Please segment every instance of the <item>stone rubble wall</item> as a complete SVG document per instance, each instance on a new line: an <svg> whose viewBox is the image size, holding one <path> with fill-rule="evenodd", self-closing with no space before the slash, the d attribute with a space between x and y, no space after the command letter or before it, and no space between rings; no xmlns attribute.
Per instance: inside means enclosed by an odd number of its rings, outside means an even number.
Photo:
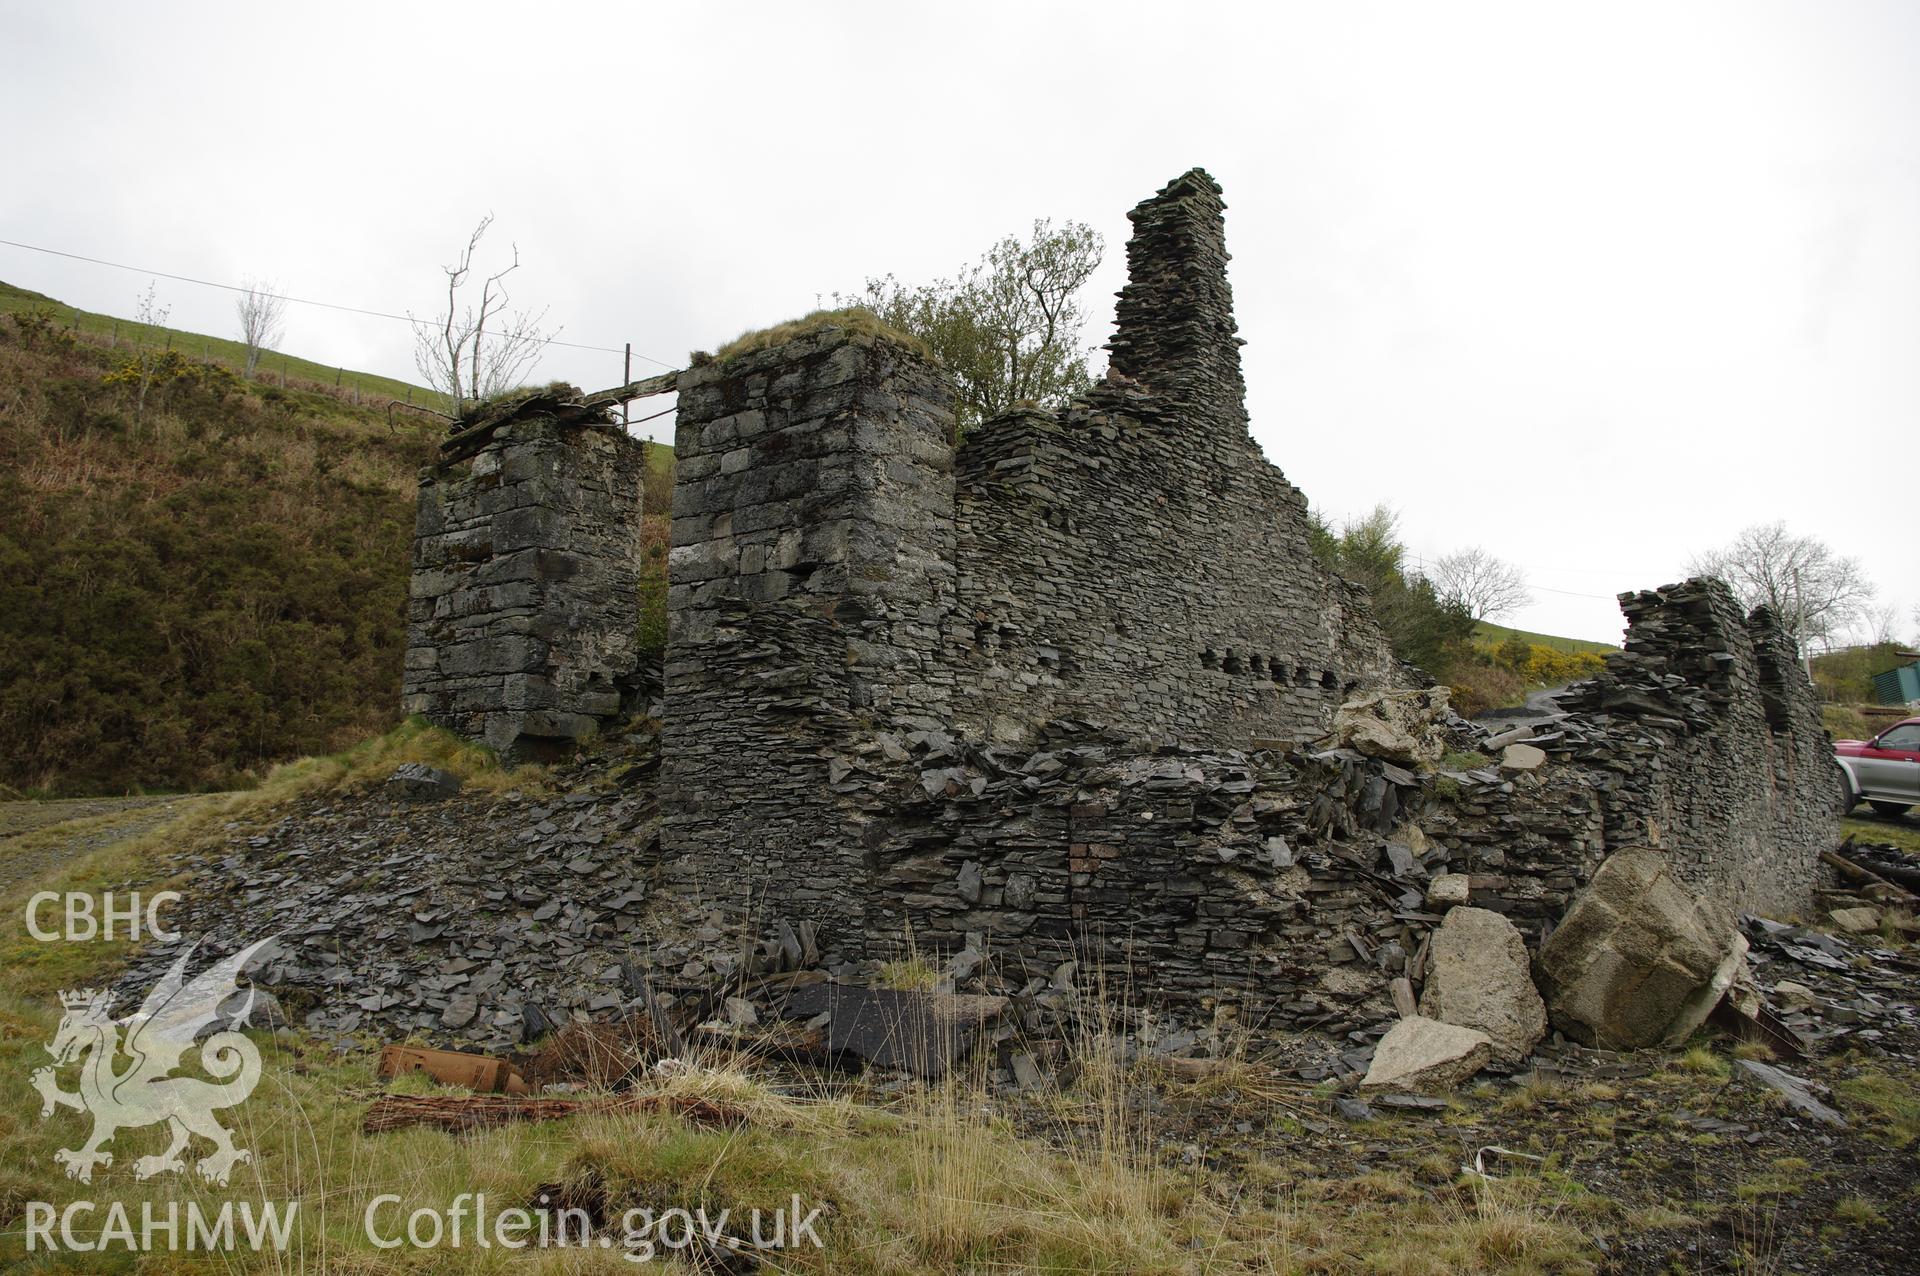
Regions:
<svg viewBox="0 0 1920 1276"><path fill-rule="evenodd" d="M1671 848L1678 873L1736 906L1793 909L1808 899L1816 850L1831 842L1834 783L1813 695L1770 619L1742 617L1723 585L1697 582L1623 599L1632 632L1605 675L1569 698L1575 715L1530 732L1549 765L1426 772L1315 744L1350 693L1405 680L1360 591L1320 567L1311 550L1305 498L1261 457L1247 430L1217 185L1195 171L1138 207L1111 377L1060 413L1023 410L984 424L954 450L950 392L937 370L897 341L829 325L782 344L695 369L682 378L663 769L667 881L755 925L816 923L830 960L864 960L914 942L942 951L984 943L1033 978L1070 957L1095 961L1171 1000L1201 1005L1242 998L1285 1023L1332 1024L1416 960L1428 926L1424 885L1439 872L1466 877L1474 904L1509 916L1536 946L1611 848L1642 843ZM1489 733L1451 719L1460 752L1487 742Z"/></svg>
<svg viewBox="0 0 1920 1276"><path fill-rule="evenodd" d="M1700 580L1624 597L1628 640L1601 676L1561 697L1567 715L1500 733L1442 714L1450 752L1437 769L1326 744L1332 711L1356 692L1406 683L1361 591L1320 567L1311 550L1305 498L1260 455L1247 430L1217 185L1196 170L1137 208L1111 376L1062 412L1021 411L984 424L955 448L951 386L928 360L894 338L828 322L770 347L702 363L681 376L659 796L658 908L712 910L716 946L804 933L836 974L915 947L942 957L972 949L1014 982L1043 983L1067 960L1097 971L1114 998L1152 999L1263 1024L1353 1032L1382 1021L1388 980L1423 977L1435 877L1463 878L1471 905L1508 916L1536 949L1611 849L1662 846L1682 879L1737 910L1795 911L1809 900L1819 851L1837 840L1837 779L1812 688L1771 616L1743 616L1724 584ZM634 626L640 449L614 433L521 421L505 427L476 458L423 476L407 691L409 708L488 740L574 734L617 706Z"/></svg>
<svg viewBox="0 0 1920 1276"><path fill-rule="evenodd" d="M1356 689L1399 685L1404 677L1367 609L1365 591L1321 567L1309 545L1305 498L1262 457L1250 438L1193 429L1162 400L1109 383L1055 418L1028 412L984 424L959 449L959 648L965 677L955 705L955 724L989 739L1020 742L1051 717L1085 718L1113 726L1134 738L1245 747L1257 741L1302 742L1324 733L1333 709Z"/></svg>
<svg viewBox="0 0 1920 1276"><path fill-rule="evenodd" d="M1507 732L1450 717L1443 724L1452 752L1433 770L1324 747L1286 753L1165 747L1151 753L1073 722L1051 724L1031 750L919 731L882 735L841 760L847 783L870 784L869 821L888 832L869 854L869 937L912 935L923 951L983 950L1015 984L1043 979L1063 960L1098 970L1110 997L1144 995L1208 1015L1227 1007L1257 1025L1347 1032L1385 1019L1391 978L1424 979L1429 936L1447 905L1429 905L1427 890L1443 873L1464 881L1468 903L1507 916L1536 951L1608 854L1625 846L1658 846L1688 884L1728 910L1787 915L1807 909L1820 876L1817 853L1838 843L1837 783L1814 692L1782 631L1764 611L1745 618L1722 582L1694 581L1622 598L1631 623L1626 647L1600 676L1564 699L1575 711L1555 721ZM1517 734L1543 753L1502 764L1502 737ZM1492 761L1458 769L1478 751Z"/></svg>
<svg viewBox="0 0 1920 1276"><path fill-rule="evenodd" d="M836 328L690 371L681 378L669 591L670 626L664 701L663 829L671 883L738 913L768 906L855 934L863 925L864 894L847 886L861 877L859 816L835 792L825 752L876 714L944 714L955 678L941 647L953 591L952 390L931 364L892 340Z"/></svg>
<svg viewBox="0 0 1920 1276"><path fill-rule="evenodd" d="M1111 375L1058 416L1025 411L981 425L960 448L958 506L960 648L968 665L955 722L989 739L1020 740L1051 717L1087 717L1135 737L1244 747L1257 740L1300 742L1323 734L1332 710L1354 689L1400 685L1405 677L1368 609L1365 591L1322 567L1311 550L1306 497L1263 457L1248 430L1219 186L1194 169L1133 210L1128 283L1120 294Z"/></svg>
<svg viewBox="0 0 1920 1276"><path fill-rule="evenodd" d="M640 673L637 647L640 507L646 448L615 428L531 419L503 424L476 452L422 470L417 504L402 709L511 754L530 754L583 736L620 710L626 689Z"/></svg>
<svg viewBox="0 0 1920 1276"><path fill-rule="evenodd" d="M1839 777L1815 691L1797 658L1793 641L1764 607L1745 617L1726 584L1710 578L1620 596L1629 624L1624 650L1609 655L1606 672L1565 702L1594 736L1569 750L1573 759L1607 773L1608 842L1662 847L1682 881L1734 910L1791 913L1808 907L1819 874L1818 853L1838 844Z"/></svg>
<svg viewBox="0 0 1920 1276"><path fill-rule="evenodd" d="M1442 873L1469 883L1473 905L1508 915L1535 944L1605 854L1603 811L1583 772L1514 775L1493 767L1459 773L1423 773L1346 749L1251 753L1171 747L1144 754L1116 735L1061 722L1030 752L924 731L884 733L841 760L848 784L866 785L885 835L868 854L868 955L884 954L910 934L921 953L981 952L1012 988L1042 983L1065 961L1079 962L1081 986L1100 985L1111 1001L1168 1003L1191 1015L1231 1011L1251 1025L1346 1033L1388 1018L1387 983L1402 974L1420 983L1428 934L1442 916L1425 902L1427 887ZM1453 730L1466 745L1478 730L1456 719Z"/></svg>

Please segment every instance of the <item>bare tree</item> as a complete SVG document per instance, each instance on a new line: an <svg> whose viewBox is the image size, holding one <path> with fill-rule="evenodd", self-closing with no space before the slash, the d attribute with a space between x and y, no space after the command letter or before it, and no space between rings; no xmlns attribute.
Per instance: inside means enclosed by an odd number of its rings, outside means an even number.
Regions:
<svg viewBox="0 0 1920 1276"><path fill-rule="evenodd" d="M240 321L242 340L246 350L244 375L250 379L256 371L262 352L276 347L284 332L284 319L287 300L272 282L248 278L244 291L236 301L236 312Z"/></svg>
<svg viewBox="0 0 1920 1276"><path fill-rule="evenodd" d="M1768 606L1806 652L1815 639L1826 645L1853 623L1876 594L1858 559L1840 556L1816 538L1791 534L1782 521L1746 527L1731 546L1696 556L1688 566L1693 575L1714 575L1726 581L1746 607Z"/></svg>
<svg viewBox="0 0 1920 1276"><path fill-rule="evenodd" d="M1492 620L1527 605L1531 600L1524 573L1519 568L1494 556L1477 545L1442 557L1435 563L1433 577L1442 597L1463 606L1476 622Z"/></svg>
<svg viewBox="0 0 1920 1276"><path fill-rule="evenodd" d="M1900 618L1897 604L1889 603L1881 607L1864 610L1864 619L1868 645L1893 645L1900 641L1899 634Z"/></svg>
<svg viewBox="0 0 1920 1276"><path fill-rule="evenodd" d="M544 347L560 330L544 331L540 328L547 312L509 311L510 297L503 280L519 266L517 244L513 245L510 264L480 279L477 300L471 291L474 257L494 217L489 213L481 219L454 263L441 267L447 278L446 307L428 321L410 315L416 329L416 365L429 387L447 396L452 414L459 415L467 403L487 398L521 384L544 353Z"/></svg>
<svg viewBox="0 0 1920 1276"><path fill-rule="evenodd" d="M170 307L158 304L156 298L157 284L151 279L148 288L139 298L136 308L136 319L142 328L135 339L135 351L131 364L136 385L135 421L141 421L144 416L144 407L158 371L163 352L157 341L155 329L164 329L170 314Z"/></svg>

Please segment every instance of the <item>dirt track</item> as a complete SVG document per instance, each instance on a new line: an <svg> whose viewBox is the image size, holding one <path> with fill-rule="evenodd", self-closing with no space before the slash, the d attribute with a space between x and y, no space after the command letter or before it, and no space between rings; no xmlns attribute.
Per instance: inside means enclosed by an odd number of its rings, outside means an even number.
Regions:
<svg viewBox="0 0 1920 1276"><path fill-rule="evenodd" d="M199 799L189 796L90 798L0 803L0 894L5 892L81 854L139 834L170 818L186 803Z"/></svg>

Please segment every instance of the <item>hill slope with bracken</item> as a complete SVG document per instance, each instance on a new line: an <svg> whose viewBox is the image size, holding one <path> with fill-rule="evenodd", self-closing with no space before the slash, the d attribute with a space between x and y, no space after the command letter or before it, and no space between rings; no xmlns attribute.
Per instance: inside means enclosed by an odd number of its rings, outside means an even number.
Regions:
<svg viewBox="0 0 1920 1276"><path fill-rule="evenodd" d="M435 454L435 422L361 407L320 385L246 383L224 365L173 352L153 352L144 395L128 349L64 324L64 312L33 306L0 317L0 740L0 784L22 790L73 793L234 785L268 760L333 749L392 722L397 704L416 469Z"/></svg>
<svg viewBox="0 0 1920 1276"><path fill-rule="evenodd" d="M269 762L334 751L393 724L398 702L417 470L436 456L443 420L386 408L388 398L430 399L414 386L273 353L253 383L236 376L244 351L234 342L77 311L38 294L0 283L0 740L0 792L82 794L240 786ZM664 646L665 512L645 519L641 641ZM645 504L664 512L671 486L672 448L654 447Z"/></svg>

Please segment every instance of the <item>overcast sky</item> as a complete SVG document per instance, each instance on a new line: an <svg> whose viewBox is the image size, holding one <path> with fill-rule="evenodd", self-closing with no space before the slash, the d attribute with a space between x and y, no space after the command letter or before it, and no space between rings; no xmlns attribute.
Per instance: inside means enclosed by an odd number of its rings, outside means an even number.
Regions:
<svg viewBox="0 0 1920 1276"><path fill-rule="evenodd" d="M430 313L448 260L482 212L497 216L489 247L520 246L517 299L547 307L568 341L635 350L668 366L888 270L910 281L949 273L1038 216L1087 221L1108 237L1088 343L1105 340L1132 205L1195 164L1223 183L1254 430L1268 457L1336 519L1387 501L1421 556L1477 543L1527 569L1537 601L1512 620L1531 629L1617 641L1615 592L1677 580L1689 556L1775 517L1862 560L1911 635L1920 594L1920 364L1920 4L1258 4L828 4L34 4L0 1L0 237L208 280L271 276L296 295L385 311ZM293 306L284 347L306 358L415 379L406 325ZM0 246L0 278L96 311L130 316L148 277ZM232 336L232 296L161 279L174 326ZM599 389L620 380L619 355L556 348L538 371Z"/></svg>

